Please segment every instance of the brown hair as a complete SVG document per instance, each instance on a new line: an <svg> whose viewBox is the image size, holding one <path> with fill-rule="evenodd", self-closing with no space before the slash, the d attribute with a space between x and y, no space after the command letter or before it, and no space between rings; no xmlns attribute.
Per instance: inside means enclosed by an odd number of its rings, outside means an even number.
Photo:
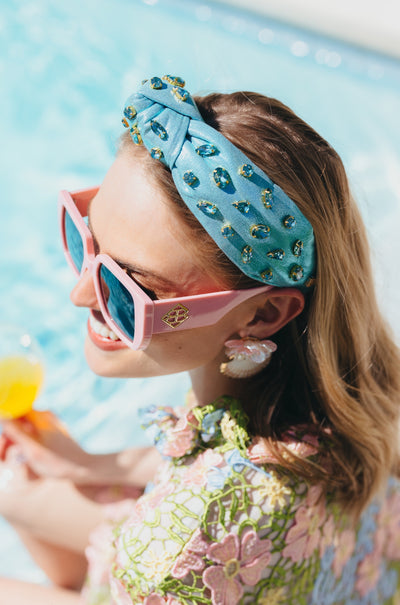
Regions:
<svg viewBox="0 0 400 605"><path fill-rule="evenodd" d="M303 313L274 336L279 348L268 367L252 380L244 406L250 418L252 434L262 436L275 451L281 466L312 483L320 483L347 511L358 515L392 472L399 473L399 451L400 355L379 312L374 293L373 279L365 230L358 209L351 196L345 171L339 156L326 141L287 107L278 101L253 92L239 92L231 94L213 94L195 99L205 121L218 130L244 153L291 197L313 226L318 258L315 289L308 297ZM177 192L168 169L145 153L143 157L157 183L165 192L189 230L195 231L197 244L201 241L204 261L225 288L249 288L260 284L246 277L219 249L187 208ZM312 426L325 445L326 459L300 458L278 444L288 426ZM123 139L123 147L131 140L127 132Z"/></svg>

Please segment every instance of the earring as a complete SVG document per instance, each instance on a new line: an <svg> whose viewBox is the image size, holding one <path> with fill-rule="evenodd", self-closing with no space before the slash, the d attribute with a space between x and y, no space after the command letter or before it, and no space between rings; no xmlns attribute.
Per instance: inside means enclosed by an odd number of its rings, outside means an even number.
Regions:
<svg viewBox="0 0 400 605"><path fill-rule="evenodd" d="M261 341L255 338L248 337L238 340L229 340L224 343L226 348L224 353L228 356L229 361L220 365L220 372L232 378L244 378L252 376L256 374L268 365L273 352L277 351L277 345L273 342L269 340Z"/></svg>

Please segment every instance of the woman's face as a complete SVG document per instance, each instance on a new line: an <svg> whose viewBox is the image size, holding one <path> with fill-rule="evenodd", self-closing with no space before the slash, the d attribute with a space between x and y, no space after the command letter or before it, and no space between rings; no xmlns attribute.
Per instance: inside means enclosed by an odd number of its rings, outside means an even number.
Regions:
<svg viewBox="0 0 400 605"><path fill-rule="evenodd" d="M170 207L164 196L147 176L140 160L124 150L115 160L90 206L90 226L97 245L96 253L107 253L123 267L126 263L135 268L130 274L140 286L153 292L157 298L169 298L217 291L222 288L204 272L196 261L196 254L189 242L185 228ZM85 345L86 358L93 372L104 376L145 377L184 371L207 365L216 366L224 359L223 346L225 341L238 331L239 306L213 326L154 335L148 347L144 350L135 351L118 343L116 347L100 338L89 327ZM79 280L71 294L73 304L95 310L99 310L91 275L87 271Z"/></svg>

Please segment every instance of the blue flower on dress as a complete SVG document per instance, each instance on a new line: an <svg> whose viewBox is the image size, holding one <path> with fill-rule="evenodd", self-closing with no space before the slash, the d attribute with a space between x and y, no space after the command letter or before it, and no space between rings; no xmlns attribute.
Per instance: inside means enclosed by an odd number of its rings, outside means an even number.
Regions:
<svg viewBox="0 0 400 605"><path fill-rule="evenodd" d="M321 570L315 582L313 593L313 598L312 605L332 605L345 599L347 604L347 599L350 599L353 594L356 577L358 562L353 556L345 565L342 572L341 576L338 580L333 572L332 566L335 555L335 550L333 546L329 546L321 560Z"/></svg>
<svg viewBox="0 0 400 605"><path fill-rule="evenodd" d="M164 458L177 458L191 454L193 450L198 444L198 422L190 408L176 408L151 406L141 410L142 421L141 426L145 429L145 433L154 444Z"/></svg>
<svg viewBox="0 0 400 605"><path fill-rule="evenodd" d="M346 563L342 571L341 577L338 581L336 590L334 595L344 595L340 598L350 599L353 593L356 580L356 574L358 565L358 561L357 557L353 556Z"/></svg>
<svg viewBox="0 0 400 605"><path fill-rule="evenodd" d="M392 476L388 478L388 490L390 490L394 488L398 488L400 483L399 479L396 478Z"/></svg>
<svg viewBox="0 0 400 605"><path fill-rule="evenodd" d="M321 565L321 570L322 570L326 572L331 570L335 554L335 550L333 546L329 546L326 550L322 558L320 563Z"/></svg>
<svg viewBox="0 0 400 605"><path fill-rule="evenodd" d="M348 601L348 605L381 605L382 602L376 590L373 590L363 597L359 596L352 599Z"/></svg>
<svg viewBox="0 0 400 605"><path fill-rule="evenodd" d="M391 569L384 572L382 572L378 583L378 590L381 595L383 600L387 600L392 597L396 593L398 580L398 573L395 569Z"/></svg>
<svg viewBox="0 0 400 605"><path fill-rule="evenodd" d="M225 456L226 460L228 464L235 472L240 473L242 472L245 466L251 465L250 461L243 457L237 449L233 449L233 450L228 452Z"/></svg>
<svg viewBox="0 0 400 605"><path fill-rule="evenodd" d="M232 433L234 441L246 448L249 439L245 427L247 418L238 401L229 397L222 397L214 403L203 406L176 408L168 406L159 406L153 405L140 409L141 425L150 439L165 458L180 458L184 456L193 454L194 450L205 445L215 445L219 442L223 443L229 441L223 430L221 425L223 418L227 416L226 426Z"/></svg>
<svg viewBox="0 0 400 605"><path fill-rule="evenodd" d="M376 526L376 514L379 510L376 504L372 503L365 512L363 516L357 538L356 552L355 556L358 562L362 561L365 557L365 555L371 553L374 548L374 538L377 527Z"/></svg>
<svg viewBox="0 0 400 605"><path fill-rule="evenodd" d="M142 420L141 425L144 429L155 423L159 422L167 417L172 418L174 417L171 408L166 407L162 407L154 405L151 405L144 408L139 408L139 415Z"/></svg>
<svg viewBox="0 0 400 605"><path fill-rule="evenodd" d="M213 412L206 414L202 420L201 427L201 437L204 442L207 443L220 435L220 422L222 418L225 413L225 409L218 409Z"/></svg>
<svg viewBox="0 0 400 605"><path fill-rule="evenodd" d="M219 468L215 467L210 470L207 475L207 489L222 489L225 484L227 478L232 475L232 471L242 473L243 469L246 467L253 469L259 474L260 473L268 477L271 477L271 475L258 466L254 464L249 460L241 455L238 449L235 448L229 451L225 454L225 459L227 463L227 466L223 468Z"/></svg>
<svg viewBox="0 0 400 605"><path fill-rule="evenodd" d="M141 426L145 431L146 435L153 444L161 451L163 442L165 441L165 433L168 427L175 423L177 419L171 408L165 408L154 405L152 405L139 410L139 414L141 418Z"/></svg>
<svg viewBox="0 0 400 605"><path fill-rule="evenodd" d="M332 569L335 553L333 546L329 546L321 560L320 572L316 578L312 595L312 605L333 605L344 600L348 605L379 605L392 596L396 591L397 572L380 573L380 584L363 596L355 589L359 564L364 560L366 555L372 552L374 548L374 536L376 529L376 514L379 509L374 502L364 513L358 533L355 554L347 561L340 578L336 579Z"/></svg>
<svg viewBox="0 0 400 605"><path fill-rule="evenodd" d="M271 474L265 471L265 470L251 462L250 460L242 456L238 449L235 448L231 451L227 452L225 456L228 465L232 467L233 471L240 473L243 471L244 467L248 467L265 476L271 478Z"/></svg>
<svg viewBox="0 0 400 605"><path fill-rule="evenodd" d="M226 466L222 468L215 467L211 467L207 474L207 480L206 489L209 491L217 490L218 489L223 489L227 479L231 475L232 471L229 466Z"/></svg>
<svg viewBox="0 0 400 605"><path fill-rule="evenodd" d="M332 565L335 554L335 550L333 546L329 546L325 552L320 562L321 568L319 573L315 580L312 596L311 605L334 605L337 600L337 591L335 590L337 581L332 570Z"/></svg>
<svg viewBox="0 0 400 605"><path fill-rule="evenodd" d="M147 482L147 483L143 493L146 494L150 493L155 487L155 486L154 482L151 481Z"/></svg>

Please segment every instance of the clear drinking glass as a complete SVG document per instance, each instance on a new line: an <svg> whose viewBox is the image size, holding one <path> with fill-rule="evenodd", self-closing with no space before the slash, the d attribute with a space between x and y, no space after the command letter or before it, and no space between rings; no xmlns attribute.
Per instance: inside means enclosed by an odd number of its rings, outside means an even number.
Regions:
<svg viewBox="0 0 400 605"><path fill-rule="evenodd" d="M30 334L23 329L16 326L0 324L0 420L20 418L31 411L35 400L43 384L44 376L44 369L39 346Z"/></svg>

